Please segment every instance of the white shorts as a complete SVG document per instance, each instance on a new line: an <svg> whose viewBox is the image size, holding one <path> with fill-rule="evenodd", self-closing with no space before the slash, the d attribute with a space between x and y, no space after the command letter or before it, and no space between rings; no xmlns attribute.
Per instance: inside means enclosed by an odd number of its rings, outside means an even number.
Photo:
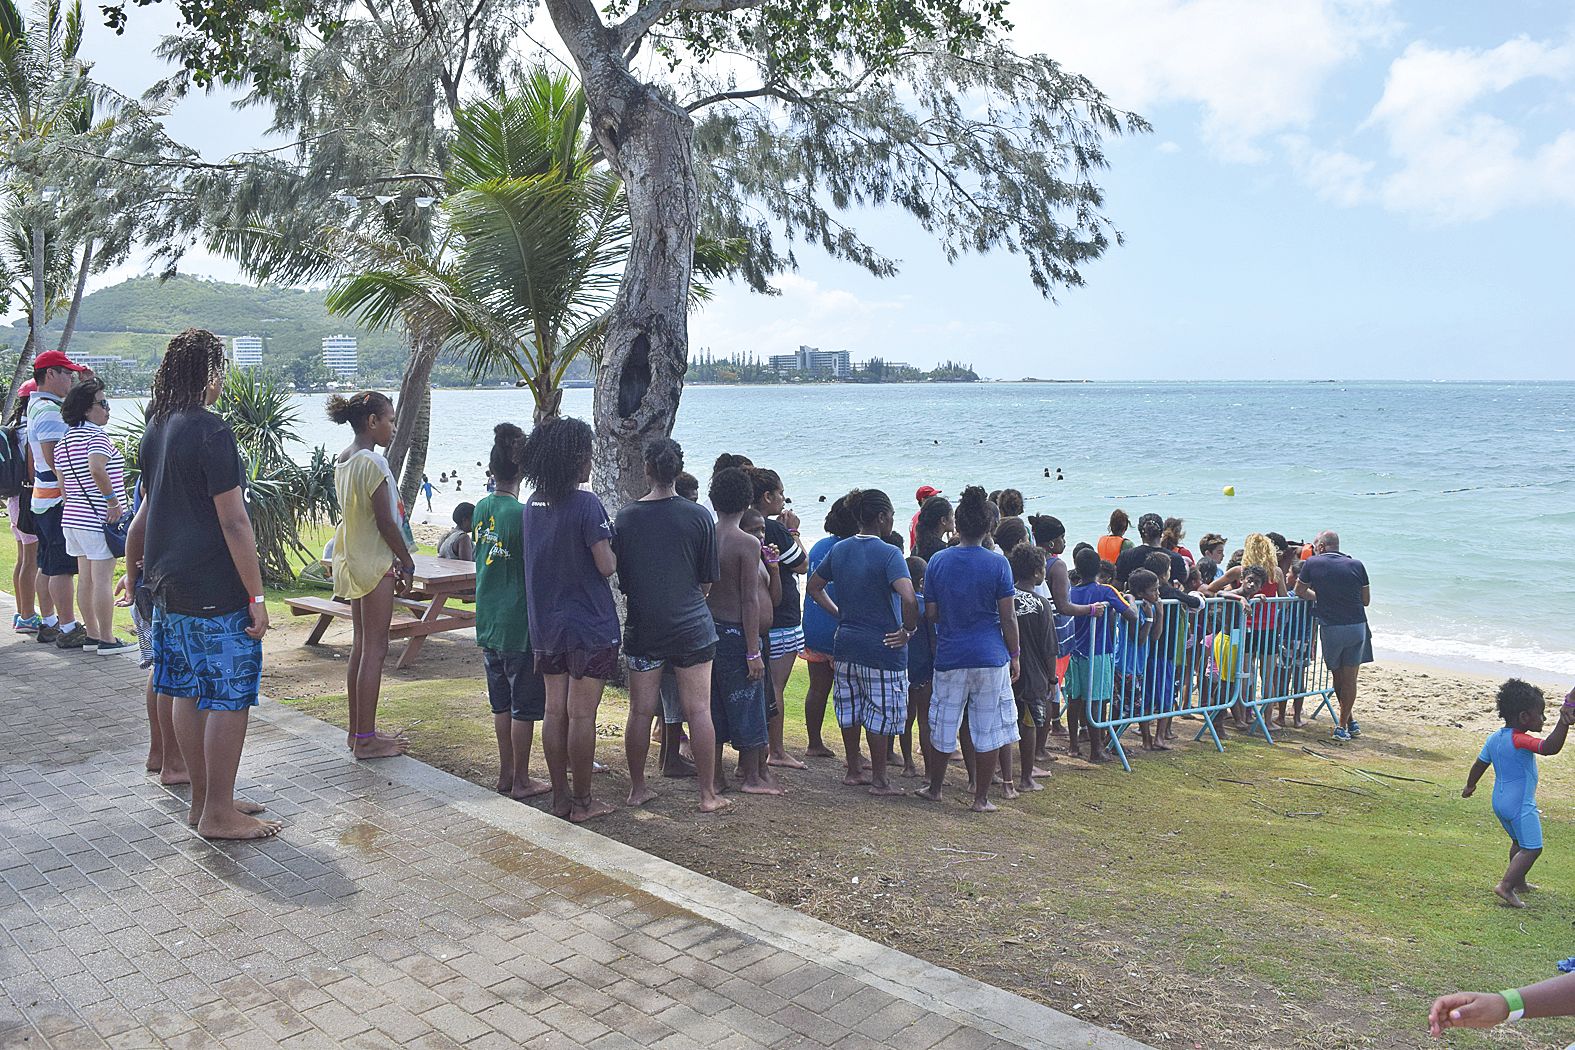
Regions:
<svg viewBox="0 0 1575 1050"><path fill-rule="evenodd" d="M976 751L987 752L1019 741L1017 716L1009 664L998 667L966 668L935 672L929 714L932 745L938 752L949 753L958 750L958 733L965 712L968 716L970 736Z"/></svg>
<svg viewBox="0 0 1575 1050"><path fill-rule="evenodd" d="M67 527L62 530L64 533L67 553L73 557L84 557L92 561L115 560L116 556L111 552L101 529L86 529Z"/></svg>

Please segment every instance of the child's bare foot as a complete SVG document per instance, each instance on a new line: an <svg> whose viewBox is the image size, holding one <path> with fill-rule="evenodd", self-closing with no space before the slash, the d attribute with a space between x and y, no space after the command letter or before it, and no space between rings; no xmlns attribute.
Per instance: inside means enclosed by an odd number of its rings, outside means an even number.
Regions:
<svg viewBox="0 0 1575 1050"><path fill-rule="evenodd" d="M1017 798L1019 794L1013 782L1006 781L1000 784L1003 798L1009 800Z"/></svg>
<svg viewBox="0 0 1575 1050"><path fill-rule="evenodd" d="M631 790L627 799L627 804L631 806L640 806L658 797L658 793L646 786L636 790Z"/></svg>
<svg viewBox="0 0 1575 1050"><path fill-rule="evenodd" d="M508 793L511 798L521 801L528 798L536 797L550 792L552 788L550 783L533 777L527 777L524 783L511 789Z"/></svg>
<svg viewBox="0 0 1575 1050"><path fill-rule="evenodd" d="M1017 784L1017 789L1020 793L1044 790L1044 787L1032 779L1020 779Z"/></svg>
<svg viewBox="0 0 1575 1050"><path fill-rule="evenodd" d="M974 812L994 812L998 809L986 799L981 801L977 800L971 805L970 809Z"/></svg>
<svg viewBox="0 0 1575 1050"><path fill-rule="evenodd" d="M613 805L602 802L592 797L587 797L583 799L575 798L572 803L568 818L573 823L582 823L615 813L616 809Z"/></svg>
<svg viewBox="0 0 1575 1050"><path fill-rule="evenodd" d="M1035 765L1032 769L1030 776L1036 778L1052 776L1052 771ZM1054 758L1048 758L1046 761L1053 762Z"/></svg>
<svg viewBox="0 0 1575 1050"><path fill-rule="evenodd" d="M855 786L868 785L872 783L872 773L862 765L855 771L849 770L844 778L842 783L846 786Z"/></svg>
<svg viewBox="0 0 1575 1050"><path fill-rule="evenodd" d="M221 812L211 817L206 816L197 823L197 832L202 838L221 840L244 840L270 837L278 833L283 827L282 822L273 820L264 821L231 809L227 814Z"/></svg>
<svg viewBox="0 0 1575 1050"><path fill-rule="evenodd" d="M409 749L409 742L403 739L393 739L378 736L356 740L352 749L355 760L371 760L402 755Z"/></svg>
<svg viewBox="0 0 1575 1050"><path fill-rule="evenodd" d="M1501 882L1494 887L1494 892L1506 905L1516 908L1526 908L1525 902L1521 901L1513 888L1507 886Z"/></svg>
<svg viewBox="0 0 1575 1050"><path fill-rule="evenodd" d="M766 765L778 767L796 769L807 769L805 763L790 755L785 752L769 756Z"/></svg>
<svg viewBox="0 0 1575 1050"><path fill-rule="evenodd" d="M1300 716L1296 716L1293 721L1293 728L1300 729L1305 727L1305 720Z"/></svg>
<svg viewBox="0 0 1575 1050"><path fill-rule="evenodd" d="M807 757L822 758L829 758L836 757L835 753L833 752L822 743L813 743L806 750Z"/></svg>
<svg viewBox="0 0 1575 1050"><path fill-rule="evenodd" d="M902 769L901 774L904 778L915 778L921 775L920 769L913 765L907 765Z"/></svg>
<svg viewBox="0 0 1575 1050"><path fill-rule="evenodd" d="M915 790L912 794L917 797L934 802L939 802L943 800L943 792L926 786Z"/></svg>
<svg viewBox="0 0 1575 1050"><path fill-rule="evenodd" d="M1168 751L1173 750L1172 746L1162 740L1156 741L1152 749L1152 750L1159 751Z"/></svg>
<svg viewBox="0 0 1575 1050"><path fill-rule="evenodd" d="M887 783L878 785L872 783L868 790L869 794L876 796L899 796L907 793L904 788Z"/></svg>
<svg viewBox="0 0 1575 1050"><path fill-rule="evenodd" d="M709 799L702 799L699 805L700 811L704 813L711 813L718 812L731 806L733 801L717 796Z"/></svg>
<svg viewBox="0 0 1575 1050"><path fill-rule="evenodd" d="M755 782L745 781L740 788L744 793L751 794L772 795L779 796L788 794L788 789L780 785L762 779Z"/></svg>

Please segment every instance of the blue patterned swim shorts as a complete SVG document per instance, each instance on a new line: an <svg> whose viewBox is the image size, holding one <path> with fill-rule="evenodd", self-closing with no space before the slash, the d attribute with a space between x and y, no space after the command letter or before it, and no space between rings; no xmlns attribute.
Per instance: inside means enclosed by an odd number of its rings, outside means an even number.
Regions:
<svg viewBox="0 0 1575 1050"><path fill-rule="evenodd" d="M155 607L152 620L153 661L153 682L156 693L172 697L197 699L200 711L242 711L258 703L262 654L262 642L244 633L251 622L248 609L213 617L202 617L173 613Z"/></svg>

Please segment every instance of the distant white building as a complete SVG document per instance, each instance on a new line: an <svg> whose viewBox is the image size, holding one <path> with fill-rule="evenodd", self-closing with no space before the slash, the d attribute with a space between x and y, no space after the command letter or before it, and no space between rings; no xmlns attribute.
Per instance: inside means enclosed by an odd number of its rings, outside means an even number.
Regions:
<svg viewBox="0 0 1575 1050"><path fill-rule="evenodd" d="M801 345L796 354L774 355L769 359L772 370L778 373L796 372L809 375L829 375L836 378L848 378L852 372L850 353L846 351L822 351L814 347Z"/></svg>
<svg viewBox="0 0 1575 1050"><path fill-rule="evenodd" d="M98 370L102 370L107 367L122 367L135 368L139 364L136 360L117 356L100 354L82 354L73 356L73 362Z"/></svg>
<svg viewBox="0 0 1575 1050"><path fill-rule="evenodd" d="M356 337L337 335L322 338L323 361L326 368L340 376L354 376L359 371L358 354L358 346Z"/></svg>
<svg viewBox="0 0 1575 1050"><path fill-rule="evenodd" d="M236 366L245 367L255 367L261 365L264 347L263 338L255 336L237 336L232 338L232 361Z"/></svg>

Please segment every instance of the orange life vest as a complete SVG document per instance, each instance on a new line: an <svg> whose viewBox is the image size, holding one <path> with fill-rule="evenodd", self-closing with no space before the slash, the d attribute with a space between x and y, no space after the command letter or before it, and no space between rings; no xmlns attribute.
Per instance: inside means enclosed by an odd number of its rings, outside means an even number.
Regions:
<svg viewBox="0 0 1575 1050"><path fill-rule="evenodd" d="M1122 546L1125 541L1123 537L1114 535L1107 535L1100 538L1096 545L1097 552L1103 561L1116 562L1122 550Z"/></svg>

